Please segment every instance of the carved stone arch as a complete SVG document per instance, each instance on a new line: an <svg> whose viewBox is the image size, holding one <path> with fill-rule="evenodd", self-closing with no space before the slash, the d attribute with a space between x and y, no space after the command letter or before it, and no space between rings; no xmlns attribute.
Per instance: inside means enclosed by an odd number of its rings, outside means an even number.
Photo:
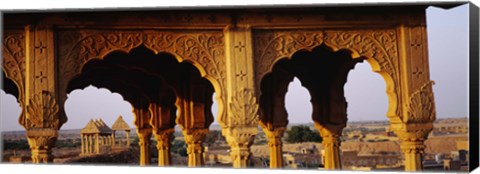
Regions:
<svg viewBox="0 0 480 174"><path fill-rule="evenodd" d="M330 29L314 29L306 30L255 30L252 32L255 61L255 80L256 88L260 90L261 81L266 74L271 72L275 63L282 59L289 59L296 53L300 51L311 51L315 48L324 45L331 50L335 52L341 50L348 51L353 59L361 58L367 60L371 66L373 71L378 73L384 78L386 85L386 92L389 99L389 106L387 116L391 122L400 122L401 102L400 93L399 60L397 40L397 34L395 29L366 30Z"/></svg>
<svg viewBox="0 0 480 174"><path fill-rule="evenodd" d="M390 121L391 122L401 122L401 98L400 81L399 58L397 39L397 34L395 29L384 29L382 30L361 30L351 31L347 30L333 31L326 31L327 36L324 43L335 51L338 50L347 50L351 53L352 59L362 58L368 62L371 67L373 72L380 74L383 78L385 82L389 106L386 114Z"/></svg>
<svg viewBox="0 0 480 174"><path fill-rule="evenodd" d="M218 103L219 113L219 120L226 115L224 105L227 103L225 93L226 76L225 69L224 36L222 31L212 30L202 30L201 32L194 30L180 30L176 31L158 30L100 30L84 29L70 30L67 29L58 31L59 66L65 67L60 71L60 93L61 99L64 103L66 83L73 77L80 72L81 68L88 61L92 59L102 59L111 52L116 51L120 51L128 53L134 48L143 45L156 54L162 52L166 52L173 55L179 63L186 61L190 63L200 71L201 76L207 79L213 85Z"/></svg>
<svg viewBox="0 0 480 174"><path fill-rule="evenodd" d="M148 100L148 97L142 92L141 87L132 84L127 82L120 79L113 78L109 78L99 79L94 77L92 78L92 74L81 74L83 75L71 80L74 84L78 90L79 87L85 87L92 84L99 88L105 88L112 92L120 94L124 100L128 102L132 108L140 107L140 105L148 103L148 101L145 103L138 103L137 99L141 101L144 100ZM135 125L145 126L149 127L150 115L147 113L142 113L141 116L145 116L148 118L138 118L138 113L134 113L134 121ZM148 111L148 106L144 105L142 110L135 110L140 112L144 111Z"/></svg>

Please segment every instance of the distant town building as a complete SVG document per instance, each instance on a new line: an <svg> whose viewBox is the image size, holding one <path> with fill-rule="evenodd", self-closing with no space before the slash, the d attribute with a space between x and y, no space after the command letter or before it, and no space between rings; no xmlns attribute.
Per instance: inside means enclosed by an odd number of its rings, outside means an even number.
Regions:
<svg viewBox="0 0 480 174"><path fill-rule="evenodd" d="M342 164L344 168L351 169L359 168L365 169L365 167L370 168L378 168L376 167L386 168L390 167L395 168L399 166L402 161L400 161L400 156L397 154L361 154L359 155L357 151L353 150L343 150L342 153L342 159L341 157Z"/></svg>
<svg viewBox="0 0 480 174"><path fill-rule="evenodd" d="M314 144L311 148L301 148L301 152L299 153L304 154L309 154L316 155L318 154L318 150Z"/></svg>
<svg viewBox="0 0 480 174"><path fill-rule="evenodd" d="M459 123L455 123L453 124L434 124L434 128L432 132L434 135L451 134L464 134L468 133L468 126L467 124Z"/></svg>

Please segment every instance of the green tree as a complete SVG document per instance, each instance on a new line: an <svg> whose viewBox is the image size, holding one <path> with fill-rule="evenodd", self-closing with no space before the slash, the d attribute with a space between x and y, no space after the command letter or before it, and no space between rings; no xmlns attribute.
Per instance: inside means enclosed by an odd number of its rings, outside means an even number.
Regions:
<svg viewBox="0 0 480 174"><path fill-rule="evenodd" d="M176 140L174 140L171 147L171 151L178 154L182 156L187 156L187 154L186 145L184 141Z"/></svg>
<svg viewBox="0 0 480 174"><path fill-rule="evenodd" d="M300 125L298 126L293 126L288 130L287 131L287 136L286 141L290 143L309 142L322 142L322 139L317 131L312 131L308 126Z"/></svg>

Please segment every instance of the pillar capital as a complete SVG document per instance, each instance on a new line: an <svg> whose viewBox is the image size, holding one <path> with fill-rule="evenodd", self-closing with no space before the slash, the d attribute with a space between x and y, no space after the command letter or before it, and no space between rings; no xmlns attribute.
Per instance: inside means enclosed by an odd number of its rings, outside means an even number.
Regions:
<svg viewBox="0 0 480 174"><path fill-rule="evenodd" d="M272 130L264 129L263 129L266 135L266 136L269 140L269 146L281 146L282 144L281 138L282 138L286 129L285 127L279 127L281 128L276 128Z"/></svg>
<svg viewBox="0 0 480 174"><path fill-rule="evenodd" d="M400 147L402 151L402 152L406 153L423 154L424 152L425 146L423 141L402 141Z"/></svg>
<svg viewBox="0 0 480 174"><path fill-rule="evenodd" d="M204 141L209 130L207 129L188 129L183 131L184 137L185 137L185 141L188 146L187 151L188 154L195 153L203 153L203 149L202 144Z"/></svg>
<svg viewBox="0 0 480 174"><path fill-rule="evenodd" d="M391 130L392 130L396 133L400 140L405 141L425 141L428 137L429 133L433 130L433 122L431 123L409 123L391 124Z"/></svg>
<svg viewBox="0 0 480 174"><path fill-rule="evenodd" d="M172 129L167 129L159 131L155 131L154 136L157 142L157 144L156 146L158 150L168 150L169 146L170 146L170 142L172 138L172 136L174 132L174 128L170 128Z"/></svg>
<svg viewBox="0 0 480 174"><path fill-rule="evenodd" d="M154 135L156 140L157 140L157 145L156 145L158 152L158 165L161 166L167 166L171 164L170 152L169 150L171 145L171 141L173 137L174 129L175 128L168 128L170 129L166 129L154 131Z"/></svg>
<svg viewBox="0 0 480 174"><path fill-rule="evenodd" d="M27 130L26 135L27 133L27 140L29 144L31 150L32 158L32 162L35 163L48 163L53 161L53 157L51 153L51 150L54 146L58 136L58 131L59 130L47 128L41 129L36 128L38 129L31 129Z"/></svg>
<svg viewBox="0 0 480 174"><path fill-rule="evenodd" d="M201 166L204 164L203 153L204 153L204 149L202 145L208 133L208 129L204 128L206 129L185 129L184 128L183 133L187 146L188 162L188 166L190 167L194 167Z"/></svg>
<svg viewBox="0 0 480 174"><path fill-rule="evenodd" d="M405 171L419 171L423 169L422 160L423 162L423 155L425 148L424 142L428 137L429 133L433 130L433 122L427 122L425 123L407 123L391 124L391 128L397 135L401 141L401 146L400 144L401 149L404 154L405 158Z"/></svg>
<svg viewBox="0 0 480 174"><path fill-rule="evenodd" d="M251 127L246 127L226 128L222 129L222 134L226 137L226 141L227 141L231 148L231 152L230 154L232 158L233 162L233 167L236 168L243 168L247 167L249 159L251 154L250 149L249 149L253 142L256 134L258 133L258 129L257 127L249 126Z"/></svg>
<svg viewBox="0 0 480 174"><path fill-rule="evenodd" d="M328 124L315 122L314 125L314 126L319 132L322 137L337 137L341 136L342 132L344 127L346 127L346 122L342 124Z"/></svg>

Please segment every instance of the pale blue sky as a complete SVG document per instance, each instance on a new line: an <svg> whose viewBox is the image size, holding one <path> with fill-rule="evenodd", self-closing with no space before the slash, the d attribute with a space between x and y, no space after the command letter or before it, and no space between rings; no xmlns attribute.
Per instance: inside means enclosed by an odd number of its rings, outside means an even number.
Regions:
<svg viewBox="0 0 480 174"><path fill-rule="evenodd" d="M437 113L437 118L458 117L467 117L468 107L468 4L447 10L434 7L427 8L427 20L429 55L431 79L435 81L434 90ZM69 120L61 129L76 129L81 128L92 118L102 118L108 125L112 125L119 114L133 127L133 121L132 108L119 94L111 92L103 88L88 87L82 90L76 90L69 94L65 106ZM381 76L373 72L369 64L366 62L358 65L350 72L345 89L345 93L348 103L348 117L350 121L371 120L386 120L386 115L388 104L385 92L385 84ZM302 87L296 78L290 85L286 98L286 107L289 114L290 123L311 123L311 112L310 97L305 88ZM16 100L12 95L6 95L2 89L0 95L0 119L2 131L19 130L24 130L18 123L20 109ZM214 105L212 110L216 116L217 107Z"/></svg>

